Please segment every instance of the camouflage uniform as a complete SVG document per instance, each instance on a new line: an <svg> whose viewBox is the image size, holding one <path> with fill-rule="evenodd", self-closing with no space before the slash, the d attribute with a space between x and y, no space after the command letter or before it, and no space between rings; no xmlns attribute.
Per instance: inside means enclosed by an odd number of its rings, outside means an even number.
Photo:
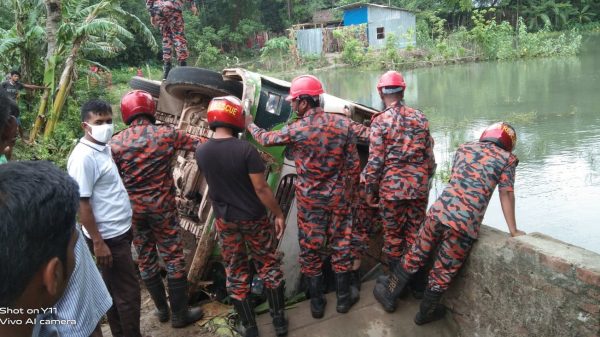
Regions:
<svg viewBox="0 0 600 337"><path fill-rule="evenodd" d="M226 266L227 281L225 286L232 297L240 301L245 299L249 294L251 282L246 245L248 249L259 276L264 282L266 288L275 289L279 287L283 278L274 244L274 227L267 217L260 220L244 220L226 221L220 218L216 219L216 226L219 236L220 243L222 248L221 253Z"/></svg>
<svg viewBox="0 0 600 337"><path fill-rule="evenodd" d="M301 249L300 258L301 270L306 276L311 277L321 274L322 262L319 252L327 242L333 248L332 263L334 272L339 273L351 271L351 249L352 223L350 209L350 190L347 185L349 181L346 174L348 161L347 156L349 144L355 143L359 137L365 137L366 128L362 129L362 134L357 133L350 119L344 116L326 113L320 108L315 108L306 112L304 116L293 121L279 130L268 132L250 123L249 130L260 145L287 145L294 159L298 177L296 181L296 193L298 213L299 241Z"/></svg>
<svg viewBox="0 0 600 337"><path fill-rule="evenodd" d="M369 206L366 202L360 195L360 189L365 187L360 184L361 163L356 144L350 144L347 157L349 161L347 165L350 169L348 175L350 180L349 185L351 197L352 221L351 256L353 261L360 260L362 256L368 247L369 232L375 221L376 213L376 209ZM362 133L359 128L357 133ZM358 126L369 129L361 125Z"/></svg>
<svg viewBox="0 0 600 337"><path fill-rule="evenodd" d="M133 210L133 222L134 236L133 243L138 253L138 265L143 280L158 274L159 269L156 248L167 265L168 278L177 279L185 277L185 263L176 210L174 181L171 172L171 162L177 150L193 151L201 140L188 135L185 131L166 126L155 125L145 118L138 118L131 123L130 127L115 135L110 143L114 159L129 195Z"/></svg>
<svg viewBox="0 0 600 337"><path fill-rule="evenodd" d="M146 6L152 16L157 16L157 21L162 35L163 63L170 63L172 58L172 48L174 44L177 54L177 60L181 62L187 60L188 56L187 43L184 32L184 22L182 12L185 2L193 3L193 0L146 0Z"/></svg>
<svg viewBox="0 0 600 337"><path fill-rule="evenodd" d="M363 171L361 180L366 184L367 192L379 197L380 214L384 232L384 242L383 251L389 259L399 259L410 244L414 242L416 234L425 216L428 194L428 181L433 173L435 161L433 153L433 140L429 131L429 123L424 114L418 110L402 105L395 105L373 117L371 127L369 159Z"/></svg>
<svg viewBox="0 0 600 337"><path fill-rule="evenodd" d="M478 236L479 230L486 208L497 184L501 190L512 191L514 186L515 172L518 161L516 156L489 142L471 142L461 145L455 155L450 182L436 202L430 208L425 224L419 231L417 239L402 260L402 266L408 273L414 273L422 266L438 244L439 248L429 278L428 288L436 292L442 292L446 290L468 256L471 248Z"/></svg>

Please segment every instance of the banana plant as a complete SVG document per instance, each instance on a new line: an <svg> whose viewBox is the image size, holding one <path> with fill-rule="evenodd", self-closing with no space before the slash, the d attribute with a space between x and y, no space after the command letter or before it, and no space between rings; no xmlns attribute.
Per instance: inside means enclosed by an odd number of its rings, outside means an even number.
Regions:
<svg viewBox="0 0 600 337"><path fill-rule="evenodd" d="M148 27L138 18L134 15L125 11L121 8L118 0L103 0L99 1L87 0L45 0L46 5L53 3L61 8L60 23L57 30L48 32L47 24L47 35L55 34L57 38L56 45L53 54L47 53L44 77L44 83L50 92L54 92L55 75L62 64L62 69L54 95L44 95L32 134L30 139L35 140L45 121L44 140L52 136L60 117L74 80L78 72L78 66L87 65L86 57L103 57L112 56L126 48L123 39L142 38L152 50L157 50L158 46ZM45 106L51 106L49 118L45 118ZM125 22L135 31L135 35L123 26Z"/></svg>
<svg viewBox="0 0 600 337"><path fill-rule="evenodd" d="M22 80L26 82L30 81L32 73L35 71L36 56L40 46L44 44L44 30L40 24L43 22L43 13L36 9L39 5L39 0L13 0L9 1L3 1L1 5L8 11L13 12L14 24L9 29L0 29L0 60L5 69L15 66L11 62L15 59L19 60L21 70Z"/></svg>

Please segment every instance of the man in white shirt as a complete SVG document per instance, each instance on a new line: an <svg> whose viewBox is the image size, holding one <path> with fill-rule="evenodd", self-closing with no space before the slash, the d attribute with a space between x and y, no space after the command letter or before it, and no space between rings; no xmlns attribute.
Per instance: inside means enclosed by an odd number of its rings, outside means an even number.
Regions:
<svg viewBox="0 0 600 337"><path fill-rule="evenodd" d="M131 245L132 239L131 222L132 212L129 198L112 157L108 143L113 133L112 116L112 108L107 102L99 100L90 100L81 107L82 127L85 133L70 155L67 168L70 176L80 185L80 205L79 216L88 245L95 256L107 287L113 298L113 305L107 314L113 337L140 337L140 288L131 254Z"/></svg>

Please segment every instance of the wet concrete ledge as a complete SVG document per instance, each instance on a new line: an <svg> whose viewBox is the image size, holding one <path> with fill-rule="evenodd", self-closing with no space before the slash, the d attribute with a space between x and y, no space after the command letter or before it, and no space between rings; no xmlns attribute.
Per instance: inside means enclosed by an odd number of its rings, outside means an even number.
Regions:
<svg viewBox="0 0 600 337"><path fill-rule="evenodd" d="M397 311L391 314L385 312L372 296L373 281L364 284L359 302L345 316L335 311L335 294L329 293L327 309L324 319L317 320L310 317L309 302L305 301L288 310L290 321L290 336L320 336L345 337L364 336L435 337L439 336L484 337L542 336L600 337L600 255L537 233L511 239L508 234L483 225L480 237L474 247L469 259L444 298L444 302L450 311L445 320L422 326L414 325L413 318L418 309L419 301L409 298L401 300ZM275 336L268 313L258 317L261 336Z"/></svg>
<svg viewBox="0 0 600 337"><path fill-rule="evenodd" d="M559 336L596 337L600 336L600 255L576 246L571 245L542 234L534 233L511 239L507 234L483 225L479 240L474 247L469 259L444 299L445 303L454 312L452 316L459 328L460 335L485 337L490 336Z"/></svg>

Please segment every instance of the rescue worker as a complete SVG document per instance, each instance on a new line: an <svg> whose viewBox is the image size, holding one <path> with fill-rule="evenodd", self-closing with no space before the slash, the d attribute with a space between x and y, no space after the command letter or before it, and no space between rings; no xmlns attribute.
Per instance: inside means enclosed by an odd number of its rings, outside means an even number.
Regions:
<svg viewBox="0 0 600 337"><path fill-rule="evenodd" d="M200 319L203 314L200 308L188 308L188 288L182 240L179 231L178 217L176 209L174 181L171 172L171 162L179 150L193 151L203 139L192 136L181 130L166 125L155 125L155 102L149 93L139 90L134 90L124 95L121 101L122 120L130 127L113 136L111 144L113 158L121 175L129 196L133 210L132 220L134 233L133 243L138 255L138 267L142 278L157 308L156 314L160 322L169 321L169 308L158 261L159 253L166 266L172 328L184 327Z"/></svg>
<svg viewBox="0 0 600 337"><path fill-rule="evenodd" d="M289 94L285 100L291 102L292 110L297 112L298 118L276 131L267 131L254 124L251 115L247 115L246 126L258 143L264 146L287 145L289 152L294 159L298 177L295 184L297 201L301 271L309 281L311 304L311 313L314 318L323 318L326 303L322 290L323 277L322 270L323 262L320 254L327 242L333 250L331 257L332 265L336 277L337 293L337 302L336 311L345 314L358 299L358 293L350 290L350 272L352 268L351 248L352 224L346 175L348 160L346 156L349 146L356 141L359 136L353 129L349 118L336 114L325 113L320 106L321 96L324 92L321 82L316 77L309 75L301 75L292 81Z"/></svg>
<svg viewBox="0 0 600 337"><path fill-rule="evenodd" d="M349 192L351 198L352 220L351 253L352 258L351 279L351 287L355 287L357 294L361 287L361 283L360 268L363 255L368 248L369 236L369 232L375 221L376 213L377 209L368 205L364 197L364 186L360 184L361 162L357 146L356 144L350 144L347 156L349 161L347 165L349 169L348 176L349 180L348 184ZM353 122L351 123L355 128L357 133L365 135L364 141L368 142L369 127ZM345 113L350 114L349 109Z"/></svg>
<svg viewBox="0 0 600 337"><path fill-rule="evenodd" d="M215 97L209 105L207 112L209 127L215 132L213 138L199 146L196 152L196 160L208 183L209 193L216 219L216 227L219 234L222 255L226 265L227 287L235 308L243 323L246 337L259 335L254 310L249 297L252 280L248 260L250 254L259 275L264 282L274 326L277 336L287 336L287 322L284 311L285 306L283 276L280 267L280 261L276 254L275 234L279 240L282 236L285 226L284 215L265 179L265 166L259 153L253 145L244 140L238 139L238 134L244 130L245 119L241 101L233 96ZM275 218L273 225L267 216L266 206Z"/></svg>
<svg viewBox="0 0 600 337"><path fill-rule="evenodd" d="M469 142L459 146L454 158L449 184L429 210L424 224L420 230L416 241L402 259L400 267L396 269L388 282L376 285L374 292L377 299L387 312L395 310L395 300L407 283L410 278L438 248L435 254L433 267L429 274L428 285L419 309L414 322L419 325L440 319L445 315L445 307L439 303L442 296L468 257L470 250L477 238L482 220L491 197L497 185L499 186L499 196L504 216L512 237L526 234L517 229L515 217L514 183L516 167L518 163L517 157L511 153L516 144L516 133L508 123L497 123L488 127L482 134L479 141Z"/></svg>
<svg viewBox="0 0 600 337"><path fill-rule="evenodd" d="M353 212L352 219L353 226L351 244L351 253L353 262L352 269L351 285L359 291L361 287L361 281L360 268L363 256L368 248L369 238L369 233L376 222L377 214L377 209L368 205L363 197L364 186L360 184L360 165L357 165L357 169L353 173L352 181L354 185L352 193L352 208Z"/></svg>
<svg viewBox="0 0 600 337"><path fill-rule="evenodd" d="M398 267L400 259L407 249L414 241L420 226L424 220L428 199L428 184L434 173L435 163L433 151L433 140L430 134L428 120L421 111L406 106L403 101L406 84L401 74L395 71L388 71L380 77L377 88L386 110L372 118L368 161L362 173L362 179L366 187L366 200L369 205L379 208L384 237L383 252L387 260L390 272ZM388 282L384 277L378 280Z"/></svg>
<svg viewBox="0 0 600 337"><path fill-rule="evenodd" d="M172 67L172 50L174 45L177 56L177 60L180 66L187 66L186 61L189 55L187 48L187 42L184 32L184 21L182 12L184 7L184 3L190 2L193 15L198 15L198 10L194 0L146 0L146 5L151 17L151 22L154 27L158 26L161 32L162 37L163 73L163 79L166 79Z"/></svg>

